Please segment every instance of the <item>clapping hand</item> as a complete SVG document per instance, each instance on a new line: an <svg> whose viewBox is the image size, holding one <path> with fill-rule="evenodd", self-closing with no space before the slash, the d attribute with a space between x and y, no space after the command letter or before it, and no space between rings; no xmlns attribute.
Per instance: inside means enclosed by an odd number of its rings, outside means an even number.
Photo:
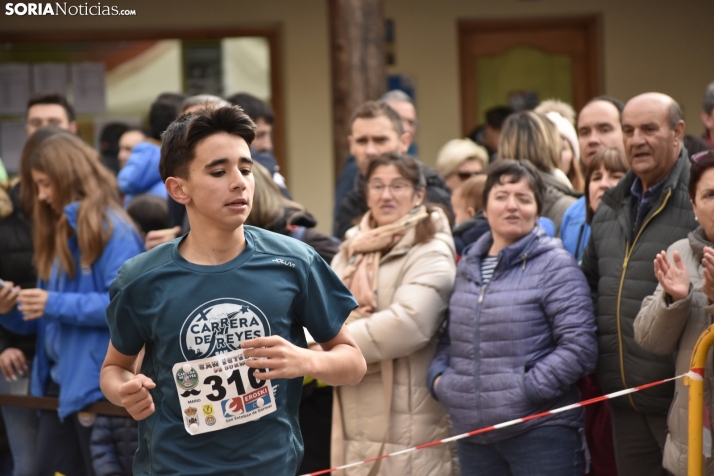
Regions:
<svg viewBox="0 0 714 476"><path fill-rule="evenodd" d="M703 260L702 258L703 274L702 290L709 299L710 301L714 302L714 249L708 247L704 247Z"/></svg>
<svg viewBox="0 0 714 476"><path fill-rule="evenodd" d="M678 251L673 252L673 257L674 263L670 263L665 251L658 253L654 261L654 269L656 277L664 290L671 298L673 303L684 298L689 294L690 280L686 269ZM712 261L712 271L714 272L714 252L711 257ZM714 284L714 279L710 280ZM712 278L714 278L713 272Z"/></svg>

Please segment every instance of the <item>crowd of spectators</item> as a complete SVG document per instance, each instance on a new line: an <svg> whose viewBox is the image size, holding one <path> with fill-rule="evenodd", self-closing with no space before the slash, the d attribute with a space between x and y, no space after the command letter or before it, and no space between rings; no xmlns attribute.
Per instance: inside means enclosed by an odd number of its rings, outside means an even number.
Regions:
<svg viewBox="0 0 714 476"><path fill-rule="evenodd" d="M484 124L466 138L452 138L435 157L416 157L417 109L413 99L399 90L358 106L350 119L349 154L335 187L333 236L318 232L315 217L291 195L271 150L274 113L266 103L245 92L226 98L163 93L149 106L147 128L113 122L103 129L97 151L80 139L73 109L64 97L53 92L34 96L27 105L25 145L18 179L4 181L0 194L0 394L57 397L58 410L1 407L9 449L0 460L0 474L90 476L130 474L142 431L135 419L87 413L87 406L104 399L99 376L111 336L105 315L112 285L126 260L191 233L186 200L166 186L166 129L226 107L250 118L251 179L255 187L246 224L311 245L351 293L357 305L343 323L367 362L367 373L357 385L333 386L306 374L298 414L304 447L299 474L375 457L685 373L696 341L714 316L714 82L705 90L701 120L707 131L701 138L686 134L684 117L676 100L662 93L643 93L623 102L608 96L593 97L579 112L559 100L546 100L533 110L514 111L504 105L487 111ZM624 397L352 468L345 474L414 475L683 475L687 474L687 390L680 380ZM321 352L320 342L305 332L309 351ZM707 474L714 474L714 463L707 458ZM714 384L713 372L707 368L706 381Z"/></svg>

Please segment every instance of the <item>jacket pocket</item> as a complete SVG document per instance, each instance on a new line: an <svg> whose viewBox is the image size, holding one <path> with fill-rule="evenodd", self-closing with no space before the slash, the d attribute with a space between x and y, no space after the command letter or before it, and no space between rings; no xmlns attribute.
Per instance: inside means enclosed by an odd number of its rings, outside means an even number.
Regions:
<svg viewBox="0 0 714 476"><path fill-rule="evenodd" d="M522 384L523 392L528 402L535 405L541 405L544 401L536 392L533 386L532 381L528 379L528 373L530 369L526 366L522 368Z"/></svg>

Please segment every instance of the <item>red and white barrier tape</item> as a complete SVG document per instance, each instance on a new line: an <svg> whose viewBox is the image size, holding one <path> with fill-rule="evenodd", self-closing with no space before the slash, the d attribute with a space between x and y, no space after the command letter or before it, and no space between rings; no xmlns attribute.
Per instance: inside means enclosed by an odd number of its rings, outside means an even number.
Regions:
<svg viewBox="0 0 714 476"><path fill-rule="evenodd" d="M371 458L361 461L302 475L303 476L317 476L361 465L423 449L440 445L462 439L472 436L515 425L547 416L568 411L602 401L615 398L640 391L688 376L693 379L702 380L703 376L703 369L692 369L684 374L670 378L615 392L562 407L526 417L520 418L472 431L440 440L431 442L395 452Z"/></svg>

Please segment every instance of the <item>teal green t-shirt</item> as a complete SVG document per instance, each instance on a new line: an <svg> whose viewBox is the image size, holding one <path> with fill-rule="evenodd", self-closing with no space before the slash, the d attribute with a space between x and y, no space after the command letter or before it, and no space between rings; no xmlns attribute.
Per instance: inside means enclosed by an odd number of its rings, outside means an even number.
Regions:
<svg viewBox="0 0 714 476"><path fill-rule="evenodd" d="M276 335L305 348L304 326L318 342L325 342L335 337L349 314L357 305L349 290L312 248L292 238L246 226L245 231L247 245L242 253L227 263L215 266L196 265L185 260L177 251L180 238L127 261L110 289L111 302L106 312L113 346L123 354L134 355L147 345L141 372L152 378L157 385L151 392L157 410L139 424L139 447L134 464L134 475L247 475L294 476L302 457L303 447L297 417L303 378L272 380L277 410L258 420L204 434L189 435L186 430L172 371L173 364L211 356L238 349L241 341L262 336ZM205 316L210 316L212 308L219 308L225 318L206 326Z"/></svg>

